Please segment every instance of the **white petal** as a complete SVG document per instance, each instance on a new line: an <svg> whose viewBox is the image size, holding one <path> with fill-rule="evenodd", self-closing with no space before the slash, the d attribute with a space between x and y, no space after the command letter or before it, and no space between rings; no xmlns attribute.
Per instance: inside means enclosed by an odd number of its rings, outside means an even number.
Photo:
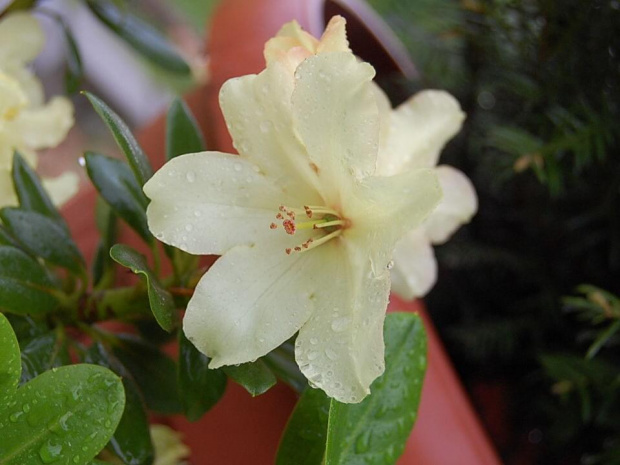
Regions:
<svg viewBox="0 0 620 465"><path fill-rule="evenodd" d="M44 187L50 196L54 205L61 206L77 193L79 185L79 178L77 174L72 172L65 172L59 176L52 178L44 178L42 181Z"/></svg>
<svg viewBox="0 0 620 465"><path fill-rule="evenodd" d="M469 222L477 210L478 201L475 190L470 180L461 171L446 165L438 166L436 171L443 193L443 198L437 207L423 225L427 237L435 244L441 244L447 241L452 234L462 225Z"/></svg>
<svg viewBox="0 0 620 465"><path fill-rule="evenodd" d="M275 240L253 246L241 246L233 248L218 260L201 279L189 304L184 319L184 332L200 351L212 358L210 366L214 368L224 365L238 364L254 360L264 355L291 337L306 321L315 309L317 295L322 293L326 249L322 246L304 253L285 254L284 248L291 245L294 239L290 236L284 240ZM299 244L304 238L300 235Z"/></svg>
<svg viewBox="0 0 620 465"><path fill-rule="evenodd" d="M317 179L304 148L297 138L292 125L291 104L290 100L293 89L294 79L291 73L279 62L275 62L258 75L250 75L228 80L222 87L220 94L220 104L236 149L242 157L251 161L260 167L261 171L272 179L285 190L297 193L309 202L319 200L316 194Z"/></svg>
<svg viewBox="0 0 620 465"><path fill-rule="evenodd" d="M432 246L421 227L410 232L398 242L394 250L393 267L391 271L392 291L405 300L411 300L415 298L424 296L433 286L437 279L437 265Z"/></svg>
<svg viewBox="0 0 620 465"><path fill-rule="evenodd" d="M435 170L427 169L420 169L407 171L398 175L386 177L379 176L369 177L365 179L347 201L344 211L354 224L344 233L350 235L369 235L375 237L375 241L382 244L384 248L391 250L395 243L409 231L417 227L428 218L441 199L441 190ZM373 254L377 246L372 246Z"/></svg>
<svg viewBox="0 0 620 465"><path fill-rule="evenodd" d="M13 186L12 178L10 169L0 168L0 208L12 206L17 206L18 202Z"/></svg>
<svg viewBox="0 0 620 465"><path fill-rule="evenodd" d="M299 48L303 49L302 55L308 56L316 52L318 40L302 29L298 22L294 20L281 27L276 36L266 42L264 50L264 55L267 65L269 65L276 61L285 59L288 52L295 48ZM291 69L294 73L295 66Z"/></svg>
<svg viewBox="0 0 620 465"><path fill-rule="evenodd" d="M20 139L20 144L32 149L38 149L54 147L63 141L74 122L73 115L73 107L69 100L63 97L54 97L44 106L21 111L19 117L7 125Z"/></svg>
<svg viewBox="0 0 620 465"><path fill-rule="evenodd" d="M347 38L346 29L346 20L341 16L337 15L332 17L326 27L316 48L316 53L339 52L351 52Z"/></svg>
<svg viewBox="0 0 620 465"><path fill-rule="evenodd" d="M1 72L0 73L0 125L4 125L6 120L11 120L18 116L20 112L27 104L27 99L18 82L12 78Z"/></svg>
<svg viewBox="0 0 620 465"><path fill-rule="evenodd" d="M299 66L296 73L297 82L292 96L294 123L301 139L308 151L308 155L318 168L323 190L337 190L339 184L351 177L351 172L360 178L374 172L378 147L379 125L377 103L371 85L375 72L369 64L358 62L353 53L335 52L310 57Z"/></svg>
<svg viewBox="0 0 620 465"><path fill-rule="evenodd" d="M296 341L296 359L302 371L311 384L322 389L330 396L341 402L348 403L360 402L370 391L370 384L384 372L384 356L383 325L390 287L389 274L385 268L377 275L373 271L371 262L364 249L342 241L331 241L320 248L329 246L331 250L324 268L322 293L317 293L317 310L300 331Z"/></svg>
<svg viewBox="0 0 620 465"><path fill-rule="evenodd" d="M238 156L216 152L205 152L185 155L173 159L164 165L144 186L144 193L152 200L146 211L150 230L160 240L194 254L222 254L232 247L241 244L252 244L264 237L271 237L277 232L270 229L270 223L274 221L280 203L288 198L250 162Z"/></svg>
<svg viewBox="0 0 620 465"><path fill-rule="evenodd" d="M435 167L440 152L444 146L460 129L465 116L461 110L458 101L447 92L434 90L428 90L420 92L398 107L392 114L390 135L385 146L381 147L377 164L377 172L382 175L391 175L415 167Z"/></svg>
<svg viewBox="0 0 620 465"><path fill-rule="evenodd" d="M0 21L0 67L2 67L7 63L26 63L32 61L39 54L43 47L45 38L41 27L36 19L30 14L21 12L17 12L7 16Z"/></svg>

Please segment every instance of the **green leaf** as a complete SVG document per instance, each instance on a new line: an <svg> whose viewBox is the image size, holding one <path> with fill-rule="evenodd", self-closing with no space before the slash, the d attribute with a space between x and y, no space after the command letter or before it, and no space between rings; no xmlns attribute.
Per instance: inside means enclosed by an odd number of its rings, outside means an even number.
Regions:
<svg viewBox="0 0 620 465"><path fill-rule="evenodd" d="M120 244L116 244L110 250L110 256L118 263L145 277L147 286L150 306L151 310L160 326L169 333L175 325L175 308L173 299L171 295L159 281L157 277L150 269L144 256L128 246Z"/></svg>
<svg viewBox="0 0 620 465"><path fill-rule="evenodd" d="M9 402L0 406L0 465L17 465L47 463L53 462L83 464L89 463L107 443L118 423L124 408L124 395L121 380L106 368L90 365L73 365L52 370L42 374L17 390Z"/></svg>
<svg viewBox="0 0 620 465"><path fill-rule="evenodd" d="M297 404L288 422L278 450L276 465L286 465L290 464L303 465L322 465L324 456L330 405L330 400L322 390L308 388L304 392Z"/></svg>
<svg viewBox="0 0 620 465"><path fill-rule="evenodd" d="M19 247L17 242L4 227L0 224L0 245L11 245L9 246Z"/></svg>
<svg viewBox="0 0 620 465"><path fill-rule="evenodd" d="M201 152L205 150L205 143L198 124L190 110L183 100L177 98L173 101L167 114L166 133L166 152L167 160L169 160L183 154Z"/></svg>
<svg viewBox="0 0 620 465"><path fill-rule="evenodd" d="M87 97L96 111L108 127L121 150L125 155L140 186L143 186L153 174L153 169L146 155L125 122L99 98L88 92L82 93Z"/></svg>
<svg viewBox="0 0 620 465"><path fill-rule="evenodd" d="M47 312L57 307L58 302L55 296L58 290L52 282L43 266L36 260L19 249L11 246L0 246L0 310L21 314L39 314Z"/></svg>
<svg viewBox="0 0 620 465"><path fill-rule="evenodd" d="M119 216L149 244L153 242L153 238L148 228L145 210L149 202L142 191L141 187L136 180L127 164L119 160L91 152L86 152L85 159L87 173L98 191L115 212Z"/></svg>
<svg viewBox="0 0 620 465"><path fill-rule="evenodd" d="M64 21L61 21L61 26L65 37L66 47L67 45L65 80L65 86L67 94L72 94L77 92L82 82L84 73L81 55L79 49L71 31L67 26Z"/></svg>
<svg viewBox="0 0 620 465"><path fill-rule="evenodd" d="M260 359L254 362L246 363L236 366L229 366L223 367L224 372L236 382L242 386L254 397L266 392L276 384L277 380L275 376L263 360Z"/></svg>
<svg viewBox="0 0 620 465"><path fill-rule="evenodd" d="M28 251L50 263L67 269L76 275L83 276L85 272L85 261L66 229L50 218L34 211L23 210L14 208L5 208L0 211L0 217L8 229Z"/></svg>
<svg viewBox="0 0 620 465"><path fill-rule="evenodd" d="M40 182L38 177L30 166L26 163L18 152L15 152L13 157L12 172L12 177L14 186L19 202L20 208L24 210L30 210L46 216L56 221L65 228L66 226L64 220L56 208Z"/></svg>
<svg viewBox="0 0 620 465"><path fill-rule="evenodd" d="M118 345L114 345L114 353L131 374L139 387L148 408L161 414L178 414L182 409L176 382L177 367L174 361L164 354L157 348L135 337L127 335L118 336Z"/></svg>
<svg viewBox="0 0 620 465"><path fill-rule="evenodd" d="M226 390L227 378L225 373L218 369L208 369L210 359L198 351L195 347L185 336L182 330L179 330L179 349L178 382L180 397L185 416L191 421L195 421L199 419L220 400Z"/></svg>
<svg viewBox="0 0 620 465"><path fill-rule="evenodd" d="M8 399L12 396L17 388L20 377L21 369L20 353L17 338L8 320L4 315L0 313L0 407L6 404Z"/></svg>
<svg viewBox="0 0 620 465"><path fill-rule="evenodd" d="M343 404L332 399L330 409L325 458L326 465L362 464L366 465L383 464L393 464L402 453L416 419L426 365L426 337L423 324L419 316L409 313L394 313L387 316L384 329L384 338L386 345L386 366L384 374L371 385L371 394L358 404Z"/></svg>
<svg viewBox="0 0 620 465"><path fill-rule="evenodd" d="M123 382L126 397L125 408L120 421L110 441L109 446L125 465L140 465L152 463L154 452L150 434L148 419L143 399L140 394L139 389L128 370L100 343L95 343L88 349L84 362L100 365L110 369L120 376Z"/></svg>
<svg viewBox="0 0 620 465"><path fill-rule="evenodd" d="M114 279L114 262L109 254L110 249L116 241L117 231L117 217L114 213L109 205L103 200L101 196L97 196L96 208L95 211L96 223L100 236L92 266L93 272L93 285L98 286L102 280L106 281L103 285L109 284L111 285Z"/></svg>
<svg viewBox="0 0 620 465"><path fill-rule="evenodd" d="M294 345L292 342L288 341L265 355L262 359L277 377L290 386L300 394L309 386L307 380L300 370L295 360Z"/></svg>
<svg viewBox="0 0 620 465"><path fill-rule="evenodd" d="M191 69L171 44L154 28L127 11L121 11L114 3L104 0L88 0L87 5L98 18L115 33L146 58L165 70L178 74L187 75L191 74Z"/></svg>
<svg viewBox="0 0 620 465"><path fill-rule="evenodd" d="M67 349L66 340L58 331L50 331L32 338L26 341L21 342L21 359L22 367L20 384L24 384L50 369L70 364L70 357Z"/></svg>

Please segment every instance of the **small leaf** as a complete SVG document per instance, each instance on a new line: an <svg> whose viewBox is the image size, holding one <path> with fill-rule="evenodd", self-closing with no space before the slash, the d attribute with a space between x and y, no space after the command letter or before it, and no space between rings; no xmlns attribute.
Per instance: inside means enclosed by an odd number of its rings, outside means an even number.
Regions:
<svg viewBox="0 0 620 465"><path fill-rule="evenodd" d="M145 277L147 286L150 306L153 313L157 321L164 330L170 332L174 326L175 322L175 308L173 299L171 295L158 280L156 275L151 271L144 256L128 246L120 244L116 244L110 250L110 256L118 263Z"/></svg>
<svg viewBox="0 0 620 465"><path fill-rule="evenodd" d="M146 343L135 337L127 335L118 336L119 344L114 347L114 353L131 374L139 387L148 408L162 414L175 414L182 411L176 381L177 368L175 362L162 353L158 348Z"/></svg>
<svg viewBox="0 0 620 465"><path fill-rule="evenodd" d="M0 224L0 245L9 245L20 248L19 247L17 242L4 227Z"/></svg>
<svg viewBox="0 0 620 465"><path fill-rule="evenodd" d="M63 21L62 26L67 47L65 81L66 93L72 94L77 92L82 82L84 73L83 70L83 66L79 49L71 31Z"/></svg>
<svg viewBox="0 0 620 465"><path fill-rule="evenodd" d="M120 420L124 407L124 395L121 380L108 369L92 365L75 365L58 368L44 373L17 390L9 402L0 406L0 418L4 419L0 425L0 465L17 465L47 463L89 463L107 443Z"/></svg>
<svg viewBox="0 0 620 465"><path fill-rule="evenodd" d="M57 331L51 331L25 341L20 344L21 350L21 358L22 368L20 384L24 384L50 369L70 364L70 359L65 340Z"/></svg>
<svg viewBox="0 0 620 465"><path fill-rule="evenodd" d="M208 369L210 359L198 351L195 347L185 336L182 329L179 333L179 349L178 382L181 402L186 416L191 422L199 419L218 402L225 392L227 381L226 375L220 369Z"/></svg>
<svg viewBox="0 0 620 465"><path fill-rule="evenodd" d="M332 399L330 409L325 460L326 465L362 464L366 465L393 464L402 453L416 419L426 365L426 337L422 321L418 315L407 313L392 313L385 318L384 337L386 345L386 366L384 374L371 385L371 394L358 404L348 404L340 403Z"/></svg>
<svg viewBox="0 0 620 465"><path fill-rule="evenodd" d="M23 159L18 152L15 152L13 159L12 172L12 177L14 186L19 202L20 208L24 210L30 210L46 216L56 221L65 228L66 226L64 220L56 208L40 182L38 177L33 170Z"/></svg>
<svg viewBox="0 0 620 465"><path fill-rule="evenodd" d="M54 295L58 290L49 277L46 271L40 263L19 249L9 246L0 246L0 310L21 314L39 314L47 312L55 308L59 304Z"/></svg>
<svg viewBox="0 0 620 465"><path fill-rule="evenodd" d="M173 101L167 114L166 131L166 152L167 160L169 160L183 154L200 152L205 150L205 143L198 124L190 110L183 100L177 98Z"/></svg>
<svg viewBox="0 0 620 465"><path fill-rule="evenodd" d="M96 111L108 127L121 150L125 155L140 186L143 186L153 174L153 169L146 155L125 122L99 98L88 92L83 92L93 106Z"/></svg>
<svg viewBox="0 0 620 465"><path fill-rule="evenodd" d="M308 388L304 392L297 404L288 422L278 450L276 465L286 465L290 464L303 465L322 465L324 456L330 405L330 400L322 390Z"/></svg>
<svg viewBox="0 0 620 465"><path fill-rule="evenodd" d="M109 446L125 465L137 465L150 464L153 459L154 452L150 434L148 419L143 400L138 387L128 371L101 343L95 343L88 349L84 361L109 368L122 378L126 399L124 412L118 425L110 441Z"/></svg>
<svg viewBox="0 0 620 465"><path fill-rule="evenodd" d="M0 211L0 217L9 230L28 251L50 263L67 269L76 275L85 275L85 262L77 247L71 238L68 231L57 222L37 212L13 208L5 208Z"/></svg>
<svg viewBox="0 0 620 465"><path fill-rule="evenodd" d="M9 322L5 316L0 313L0 407L6 404L8 399L12 396L17 388L20 377L21 369L20 354L18 342L15 334Z"/></svg>
<svg viewBox="0 0 620 465"><path fill-rule="evenodd" d="M189 75L191 71L187 63L163 36L155 29L127 11L122 11L112 2L104 0L88 0L87 4L90 9L101 21L142 55L160 67L176 74Z"/></svg>
<svg viewBox="0 0 620 465"><path fill-rule="evenodd" d="M148 202L141 188L126 163L116 159L88 151L85 155L85 161L88 174L93 183L101 195L114 211L118 215L148 243L153 243L153 238L148 228L145 210Z"/></svg>
<svg viewBox="0 0 620 465"><path fill-rule="evenodd" d="M246 389L253 397L263 394L276 384L277 380L275 376L263 360L260 359L254 362L246 363L236 366L229 366L223 367L224 372L236 382Z"/></svg>

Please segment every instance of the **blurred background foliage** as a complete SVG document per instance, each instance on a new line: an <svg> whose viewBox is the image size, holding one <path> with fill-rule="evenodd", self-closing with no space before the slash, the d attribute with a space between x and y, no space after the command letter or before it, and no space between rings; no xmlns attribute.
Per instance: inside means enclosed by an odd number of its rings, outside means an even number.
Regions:
<svg viewBox="0 0 620 465"><path fill-rule="evenodd" d="M436 250L440 266L438 283L425 300L456 365L470 390L507 464L620 464L620 352L618 346L620 275L620 121L620 1L574 0L461 0L373 0L369 1L404 41L422 77L407 84L412 91L427 88L444 88L457 96L468 116L464 129L445 151L441 162L459 167L472 178L480 199L479 214L449 242Z"/></svg>

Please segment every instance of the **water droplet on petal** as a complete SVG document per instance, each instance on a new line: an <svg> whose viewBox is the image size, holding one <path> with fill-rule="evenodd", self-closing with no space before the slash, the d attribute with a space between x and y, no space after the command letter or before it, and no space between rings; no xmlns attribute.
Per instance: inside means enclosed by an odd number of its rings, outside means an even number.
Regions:
<svg viewBox="0 0 620 465"><path fill-rule="evenodd" d="M267 133L272 129L273 125L270 121L264 121L260 123L260 131L263 133Z"/></svg>
<svg viewBox="0 0 620 465"><path fill-rule="evenodd" d="M336 360L338 357L337 353L333 350L329 348L326 348L325 351L326 356L331 360Z"/></svg>
<svg viewBox="0 0 620 465"><path fill-rule="evenodd" d="M188 231L188 232L193 230L193 225L189 224L188 223L185 227L185 230Z"/></svg>
<svg viewBox="0 0 620 465"><path fill-rule="evenodd" d="M313 345L317 344L318 343L318 339L316 338L310 338L309 342Z"/></svg>
<svg viewBox="0 0 620 465"><path fill-rule="evenodd" d="M195 173L190 171L186 173L186 178L189 183L193 183L194 182L196 177L195 174Z"/></svg>
<svg viewBox="0 0 620 465"><path fill-rule="evenodd" d="M314 360L318 357L319 353L315 351L311 351L307 353L307 356L308 360Z"/></svg>
<svg viewBox="0 0 620 465"><path fill-rule="evenodd" d="M242 171L243 168L241 163L237 162L234 165L234 170L238 172Z"/></svg>
<svg viewBox="0 0 620 465"><path fill-rule="evenodd" d="M394 261L392 260L390 260L387 265L387 269L390 270L394 267Z"/></svg>
<svg viewBox="0 0 620 465"><path fill-rule="evenodd" d="M346 317L342 317L334 320L333 321L331 325L331 329L336 332L341 332L346 330L349 326L350 322L350 318Z"/></svg>

